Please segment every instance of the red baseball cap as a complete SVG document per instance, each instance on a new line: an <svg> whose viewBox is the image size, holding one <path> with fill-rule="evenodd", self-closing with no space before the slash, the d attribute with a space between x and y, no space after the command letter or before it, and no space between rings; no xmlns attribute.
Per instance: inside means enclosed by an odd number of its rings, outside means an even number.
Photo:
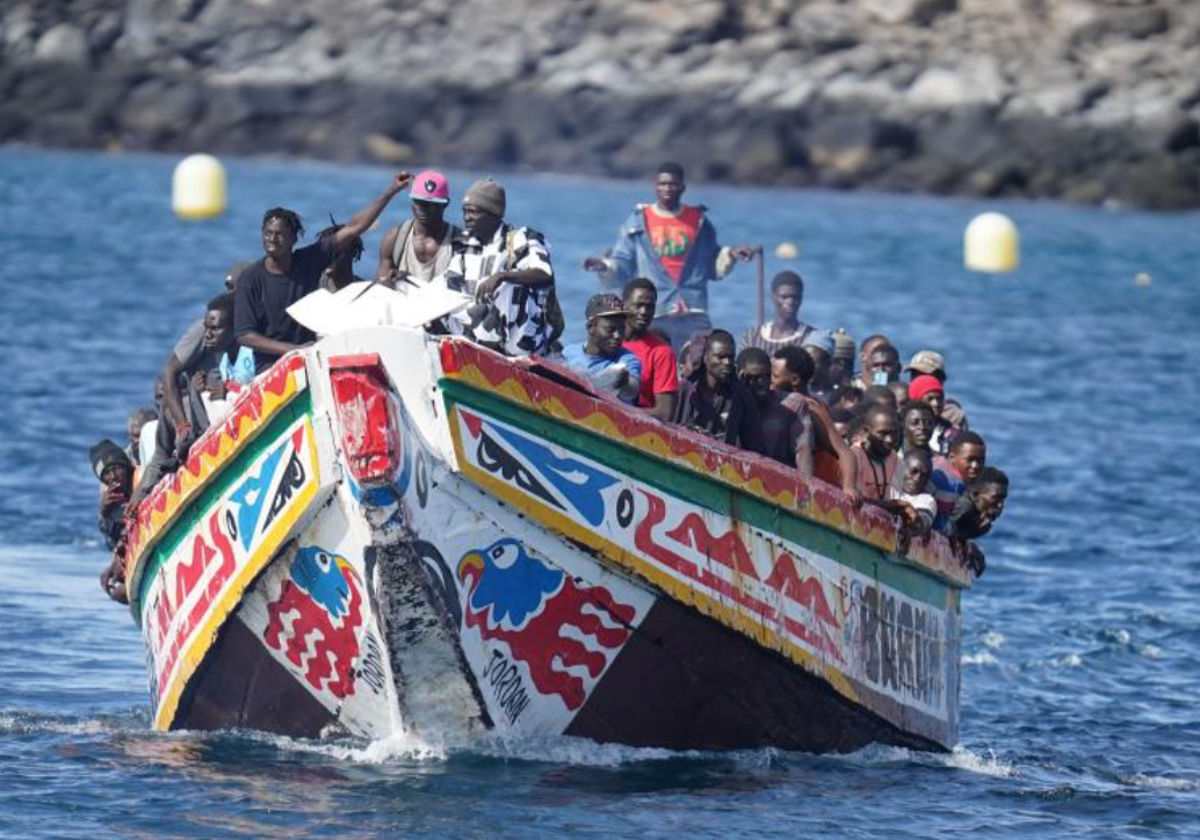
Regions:
<svg viewBox="0 0 1200 840"><path fill-rule="evenodd" d="M434 170L427 170L416 175L412 184L410 196L414 200L443 204L447 204L450 200L450 193L447 178L441 173Z"/></svg>

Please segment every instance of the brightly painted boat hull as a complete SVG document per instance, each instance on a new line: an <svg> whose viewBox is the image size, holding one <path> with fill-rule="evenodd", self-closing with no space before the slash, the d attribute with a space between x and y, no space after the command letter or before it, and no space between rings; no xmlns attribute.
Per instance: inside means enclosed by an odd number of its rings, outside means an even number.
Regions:
<svg viewBox="0 0 1200 840"><path fill-rule="evenodd" d="M938 750L957 741L961 590L971 583L939 537L898 556L892 522L878 511L852 508L835 488L747 453L738 453L584 392L558 371L549 376L455 339L439 342L403 328L372 328L336 336L277 364L199 444L186 465L146 500L131 540L130 603L146 642L156 729L244 727L312 738L342 732L376 739L408 730L428 739L456 740L491 731L515 735L574 735L607 742L681 749L766 747L845 752L875 741ZM364 397L339 378L348 369L380 385L372 421L363 421Z"/></svg>

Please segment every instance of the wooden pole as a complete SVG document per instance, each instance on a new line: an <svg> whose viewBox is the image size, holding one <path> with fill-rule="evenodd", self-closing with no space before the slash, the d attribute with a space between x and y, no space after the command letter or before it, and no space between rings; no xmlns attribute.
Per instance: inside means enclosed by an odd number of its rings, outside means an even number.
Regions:
<svg viewBox="0 0 1200 840"><path fill-rule="evenodd" d="M764 245L758 244L755 251L757 275L757 324L762 325L765 321L765 266Z"/></svg>

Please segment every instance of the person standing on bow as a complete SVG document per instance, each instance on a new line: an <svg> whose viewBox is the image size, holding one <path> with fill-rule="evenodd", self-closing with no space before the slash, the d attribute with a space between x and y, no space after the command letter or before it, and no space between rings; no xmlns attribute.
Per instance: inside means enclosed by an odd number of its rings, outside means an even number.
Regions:
<svg viewBox="0 0 1200 840"><path fill-rule="evenodd" d="M583 264L585 270L600 273L602 283L609 287L622 286L635 276L653 279L658 291L659 313L653 325L666 331L674 347L681 347L693 333L712 329L708 313L708 284L727 277L738 260L749 261L755 252L749 246L720 247L717 234L704 206L682 204L682 197L686 189L683 168L678 163L664 162L656 168L655 203L647 205L639 204L622 225L615 244L607 257L588 257Z"/></svg>
<svg viewBox="0 0 1200 840"><path fill-rule="evenodd" d="M462 335L483 346L509 356L546 355L562 333L561 312L554 297L554 273L549 249L543 235L532 228L512 226L505 221L506 191L499 182L486 178L474 182L463 199L464 236L457 245L444 276L447 287L472 294L476 304L445 318L445 325L452 334Z"/></svg>

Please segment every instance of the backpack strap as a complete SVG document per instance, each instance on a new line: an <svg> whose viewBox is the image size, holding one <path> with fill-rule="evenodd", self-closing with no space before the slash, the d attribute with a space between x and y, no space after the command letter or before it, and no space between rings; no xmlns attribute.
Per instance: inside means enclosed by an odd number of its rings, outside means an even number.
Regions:
<svg viewBox="0 0 1200 840"><path fill-rule="evenodd" d="M413 224L413 219L408 219L401 224L398 231L392 254L392 263L393 267L399 267L400 261L411 237Z"/></svg>

